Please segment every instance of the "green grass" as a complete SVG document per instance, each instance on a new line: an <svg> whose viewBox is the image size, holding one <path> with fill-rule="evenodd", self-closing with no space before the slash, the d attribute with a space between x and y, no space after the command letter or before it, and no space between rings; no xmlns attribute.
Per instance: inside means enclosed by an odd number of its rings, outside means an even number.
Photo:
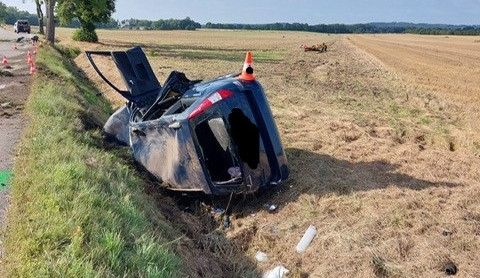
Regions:
<svg viewBox="0 0 480 278"><path fill-rule="evenodd" d="M170 250L175 231L154 207L154 201L144 191L144 184L126 158L121 156L124 151L106 150L102 147L100 130L94 129L84 130L89 123L103 122L111 111L109 104L102 98L94 95L95 89L55 48L42 48L38 55L39 73L34 77L31 94L26 106L29 123L20 146L21 151L15 162L8 226L5 235L6 253L4 270L7 277L184 277L180 259Z"/></svg>

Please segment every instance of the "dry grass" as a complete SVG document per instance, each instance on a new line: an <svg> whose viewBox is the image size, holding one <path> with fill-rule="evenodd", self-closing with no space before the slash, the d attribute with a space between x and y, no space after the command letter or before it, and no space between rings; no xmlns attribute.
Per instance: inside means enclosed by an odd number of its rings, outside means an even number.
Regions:
<svg viewBox="0 0 480 278"><path fill-rule="evenodd" d="M449 75L475 82L473 76L476 69L466 70L472 65L478 65L477 53L459 38L455 48L444 47L450 53L447 59L435 52L440 37L431 37L431 42L416 42L414 48L425 51L412 61L423 60L416 66L428 68L442 61L458 67L443 66L441 70L420 70L423 79L415 79L419 74L410 74L408 53L397 57L388 36L378 45L362 37L350 38L368 52L353 45L346 37L294 32L259 32L202 30L195 32L161 32L99 31L101 44L76 44L84 49L121 49L140 43L144 45L155 72L161 81L174 69L184 71L188 77L207 79L241 69L244 51L253 50L256 75L265 88L283 140L291 168L291 177L286 183L263 194L252 196L236 205L232 221L233 227L225 234L252 258L257 251L267 252L271 262L258 266L264 270L282 263L292 271L291 277L441 277L444 263L452 261L457 264L461 277L479 277L480 193L480 134L472 119L478 119L480 115L469 103L476 101L479 86L458 82L452 95L463 95L453 100L444 96L443 89L450 90L442 81ZM294 247L310 223L317 227L318 234L304 255L296 255ZM304 53L298 45L324 42L330 45L327 53ZM82 56L75 60L92 79L102 85ZM267 213L265 204L275 204L280 207L275 214ZM69 30L60 30L62 43L72 43L67 37ZM399 40L409 41L417 36L398 36Z"/></svg>
<svg viewBox="0 0 480 278"><path fill-rule="evenodd" d="M430 91L436 92L447 98L457 97L466 101L480 101L480 53L480 49L473 36L431 36L409 35L357 35L349 37L353 43L364 49L379 59L386 65L402 75L405 81L417 86L421 86Z"/></svg>

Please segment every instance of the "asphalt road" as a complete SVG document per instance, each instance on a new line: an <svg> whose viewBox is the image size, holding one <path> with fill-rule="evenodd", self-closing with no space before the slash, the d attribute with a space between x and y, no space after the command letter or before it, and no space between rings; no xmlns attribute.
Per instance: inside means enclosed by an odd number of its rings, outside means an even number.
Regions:
<svg viewBox="0 0 480 278"><path fill-rule="evenodd" d="M25 122L22 111L29 92L28 88L30 80L29 69L26 52L34 49L26 38L30 38L33 34L22 33L18 34L14 33L12 28L4 29L0 27L0 183L5 176L11 172L14 161L15 147L20 138L23 127ZM7 182L0 185L0 270L3 259L3 242L2 233L6 226L6 214L9 204L10 185ZM4 55L9 63L8 67L1 65ZM25 38L22 42L16 43L17 39L21 37ZM15 44L18 49L13 49Z"/></svg>

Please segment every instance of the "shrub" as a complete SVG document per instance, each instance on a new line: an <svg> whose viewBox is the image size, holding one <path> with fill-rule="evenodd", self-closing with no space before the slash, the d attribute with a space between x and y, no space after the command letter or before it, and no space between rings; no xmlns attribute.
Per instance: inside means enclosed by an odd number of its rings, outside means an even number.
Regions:
<svg viewBox="0 0 480 278"><path fill-rule="evenodd" d="M94 42L98 42L98 37L95 31L96 30L86 30L81 28L74 31L73 36L73 40L78 41Z"/></svg>

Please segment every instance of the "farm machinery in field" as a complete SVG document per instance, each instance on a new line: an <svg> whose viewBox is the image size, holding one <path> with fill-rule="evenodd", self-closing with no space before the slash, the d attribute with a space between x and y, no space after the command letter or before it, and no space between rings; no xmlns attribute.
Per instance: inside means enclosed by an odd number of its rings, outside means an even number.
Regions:
<svg viewBox="0 0 480 278"><path fill-rule="evenodd" d="M310 51L326 52L328 47L327 47L326 43L321 43L323 44L315 44L311 46L301 44L300 48L304 49L305 52Z"/></svg>

